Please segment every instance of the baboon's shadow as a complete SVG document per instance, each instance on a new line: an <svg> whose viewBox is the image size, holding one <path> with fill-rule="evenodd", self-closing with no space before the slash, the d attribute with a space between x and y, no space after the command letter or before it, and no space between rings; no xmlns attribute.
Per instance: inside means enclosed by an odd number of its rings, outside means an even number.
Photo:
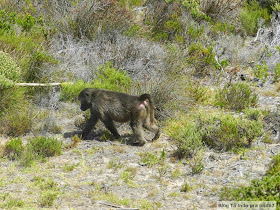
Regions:
<svg viewBox="0 0 280 210"><path fill-rule="evenodd" d="M115 139L111 136L109 140L105 140L105 141L112 141L110 142L117 141L121 143L121 144L137 146L138 145L132 142L131 143L131 138L132 134L125 134L121 136L120 139ZM100 132L95 132L89 135L88 135L86 139L83 139L83 141L87 141L94 140L102 142L104 142L104 140L104 139L101 138L104 132L105 131L98 131ZM71 138L75 136L75 135L80 136L82 135L82 131L74 131L70 132L65 132L63 135L64 138Z"/></svg>

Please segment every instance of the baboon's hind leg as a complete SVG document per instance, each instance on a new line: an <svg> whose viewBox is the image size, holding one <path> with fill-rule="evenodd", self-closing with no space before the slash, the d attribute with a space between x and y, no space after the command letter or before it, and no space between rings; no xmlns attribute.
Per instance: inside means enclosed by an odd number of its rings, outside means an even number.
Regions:
<svg viewBox="0 0 280 210"><path fill-rule="evenodd" d="M139 146L143 146L146 142L144 138L143 132L143 128L142 126L143 122L139 119L138 120L135 116L134 120L132 117L132 120L130 124L131 127L133 132L132 140L132 144L138 145Z"/></svg>
<svg viewBox="0 0 280 210"><path fill-rule="evenodd" d="M151 125L150 122L146 121L145 121L143 125L143 127L152 132L156 134L155 135L153 139L152 140L152 141L157 140L160 136L160 132L161 134L159 127L155 124Z"/></svg>

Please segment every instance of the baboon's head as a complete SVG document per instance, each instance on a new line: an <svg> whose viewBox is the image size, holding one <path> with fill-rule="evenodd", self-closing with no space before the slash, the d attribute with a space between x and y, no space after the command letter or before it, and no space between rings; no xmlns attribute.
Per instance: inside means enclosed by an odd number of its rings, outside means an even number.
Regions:
<svg viewBox="0 0 280 210"><path fill-rule="evenodd" d="M78 97L78 99L81 103L80 109L83 111L85 111L90 108L92 104L91 101L91 89L85 88L87 89L85 89L82 91L80 93Z"/></svg>

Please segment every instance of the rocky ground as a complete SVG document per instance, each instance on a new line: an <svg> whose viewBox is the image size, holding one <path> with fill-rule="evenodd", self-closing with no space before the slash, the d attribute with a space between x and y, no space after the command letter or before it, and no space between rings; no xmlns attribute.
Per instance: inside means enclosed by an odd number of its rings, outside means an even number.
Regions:
<svg viewBox="0 0 280 210"><path fill-rule="evenodd" d="M266 121L266 129L272 132L272 143L263 143L262 138L254 142L251 148L243 149L236 153L218 151L207 148L203 154L203 171L199 174L192 174L192 165L184 160L179 160L173 156L177 148L168 136L164 134L156 142L149 142L142 147L133 146L125 144L130 135L129 125L121 125L119 129L124 142L106 140L106 136L101 137L105 127L99 126L98 135L92 136L90 140L82 140L76 148L65 148L62 155L49 158L46 162L34 164L29 168L22 167L18 161L0 160L0 205L7 207L14 206L8 202L22 201L24 203L19 207L35 209L48 206L54 209L189 209L216 209L217 202L220 198L221 189L225 187L249 185L250 180L261 178L267 170L273 156L280 153L279 129L280 117L271 115ZM75 118L68 117L60 112L53 111L52 117L57 119L68 118L62 122L64 133L54 136L68 145L71 141L72 136L81 132L74 125ZM279 102L279 97L262 95L259 99L258 108L275 111ZM78 107L71 107L73 116L79 114ZM8 139L1 136L1 145ZM152 139L152 134L148 133L146 139ZM24 141L31 136L24 136ZM65 109L65 113L70 111Z"/></svg>
<svg viewBox="0 0 280 210"><path fill-rule="evenodd" d="M59 209L113 209L117 208L156 209L215 209L216 203L219 199L220 191L224 186L241 186L248 185L250 180L262 177L267 169L273 155L280 153L280 144L267 144L257 141L248 149L239 154L220 152L208 149L204 152L203 161L204 169L201 174L192 174L190 165L173 157L175 149L170 139L163 134L159 140L152 143L148 143L142 147L136 147L117 142L108 141L86 140L79 143L77 148L64 150L63 155L50 158L47 162L35 164L29 168L20 167L16 161L1 160L0 191L2 195L8 194L13 198L22 200L26 206L35 208L39 206L42 198L43 189L37 186L35 181L38 177L55 182L57 195L52 208ZM186 182L191 188L183 192L182 188ZM70 141L70 138L63 138L62 141ZM155 154L150 156L146 154Z"/></svg>

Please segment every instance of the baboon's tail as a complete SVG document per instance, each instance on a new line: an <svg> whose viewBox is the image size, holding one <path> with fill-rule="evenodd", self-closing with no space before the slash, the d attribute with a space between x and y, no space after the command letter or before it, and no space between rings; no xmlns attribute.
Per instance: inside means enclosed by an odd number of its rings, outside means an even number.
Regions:
<svg viewBox="0 0 280 210"><path fill-rule="evenodd" d="M139 96L139 101L141 101L141 102L147 99L149 100L150 106L150 121L151 125L153 125L155 120L154 115L154 108L155 110L154 105L152 98L150 94L143 94Z"/></svg>

